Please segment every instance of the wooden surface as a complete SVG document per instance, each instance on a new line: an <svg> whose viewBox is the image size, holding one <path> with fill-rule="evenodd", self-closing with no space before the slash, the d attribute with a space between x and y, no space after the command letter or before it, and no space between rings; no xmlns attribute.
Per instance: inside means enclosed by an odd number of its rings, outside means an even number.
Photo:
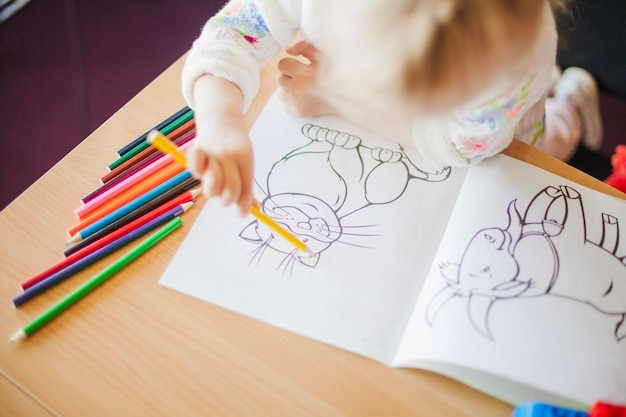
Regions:
<svg viewBox="0 0 626 417"><path fill-rule="evenodd" d="M368 359L319 343L178 293L158 285L159 278L199 212L203 201L183 216L184 226L32 337L15 345L0 344L0 416L238 416L242 415L301 416L509 416L512 407L447 378L425 371L392 369ZM0 285L0 336L8 338L19 328L112 261L107 258L16 310L10 299L20 292L19 283L62 259L62 250L67 237L65 230L76 223L73 213L81 197L96 188L106 166L114 159L115 151L183 106L179 83L182 57L75 149L0 214L0 251L2 258ZM617 191L522 144L516 143L506 153L536 163L578 182L621 196ZM269 65L264 71L264 86L247 119L250 127L275 86L275 69Z"/></svg>

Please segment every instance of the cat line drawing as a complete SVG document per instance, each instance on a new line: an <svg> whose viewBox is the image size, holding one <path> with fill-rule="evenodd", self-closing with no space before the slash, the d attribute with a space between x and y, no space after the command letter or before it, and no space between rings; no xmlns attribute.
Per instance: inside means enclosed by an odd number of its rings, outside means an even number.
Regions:
<svg viewBox="0 0 626 417"><path fill-rule="evenodd" d="M257 179L256 184L264 195L260 206L261 210L304 242L315 255L311 256L295 249L283 239L274 235L270 229L255 220L248 224L240 233L241 238L256 245L249 263L259 262L271 252L281 254L278 269L290 274L296 264L313 268L320 262L323 252L333 245L338 243L359 247L365 246L367 236L372 236L373 224L346 224L351 215L369 206L389 204L401 198L411 181L417 180L435 182L444 181L450 176L450 168L446 167L434 172L429 172L419 167L407 150L395 143L389 147L367 147L360 137L314 124L304 124L299 131L308 142L289 152L273 164L263 184ZM316 183L325 184L323 188L309 186Z"/></svg>
<svg viewBox="0 0 626 417"><path fill-rule="evenodd" d="M438 314L450 300L460 297L467 300L467 313L474 328L486 337L493 339L489 326L489 314L494 303L518 297L557 296L589 305L604 314L616 317L615 338L620 341L626 338L626 260L625 251L620 252L620 226L615 216L605 213L590 220L603 222L600 240L589 241L582 198L579 192L568 186L548 186L534 196L523 213L519 211L516 199L510 202L507 209L508 224L505 228L493 227L480 230L472 237L458 263L446 262L439 265L445 284L430 301L425 312L427 322L432 328ZM598 274L598 265L612 265L616 274Z"/></svg>

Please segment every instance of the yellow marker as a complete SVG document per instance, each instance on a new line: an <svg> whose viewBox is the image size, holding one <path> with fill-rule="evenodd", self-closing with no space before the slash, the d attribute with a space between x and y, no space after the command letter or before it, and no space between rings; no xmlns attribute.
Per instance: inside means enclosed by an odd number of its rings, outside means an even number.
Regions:
<svg viewBox="0 0 626 417"><path fill-rule="evenodd" d="M305 243L289 232L260 210L256 201L252 207L251 212L253 216L266 225L272 230L284 238L295 247L311 256L314 256L313 252L308 249ZM152 130L147 136L147 142L152 145L163 153L172 155L173 159L182 165L186 167L186 158L184 154L178 150L177 146L161 133L157 130Z"/></svg>

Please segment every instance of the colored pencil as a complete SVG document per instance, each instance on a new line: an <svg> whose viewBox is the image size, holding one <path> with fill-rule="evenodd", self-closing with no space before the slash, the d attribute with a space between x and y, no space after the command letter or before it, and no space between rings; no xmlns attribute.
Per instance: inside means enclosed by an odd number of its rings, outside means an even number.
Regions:
<svg viewBox="0 0 626 417"><path fill-rule="evenodd" d="M133 195L136 197L143 193L140 190L144 184L149 184L152 178L157 178L157 174L169 166L174 165L173 158L169 157L157 160L135 173L118 184L87 203L77 208L74 212L79 219L85 219L86 217L99 211L101 212L108 207L109 213L113 209L121 206L131 200ZM160 183L180 172L178 169L172 169L171 174L163 177ZM185 149L190 146L193 142L188 142L180 148ZM135 193L130 192L131 187L135 189ZM123 199L122 195L125 193L127 193ZM152 188L147 185L146 188Z"/></svg>
<svg viewBox="0 0 626 417"><path fill-rule="evenodd" d="M133 241L180 215L187 209L187 206L178 206L142 225L130 231L97 250L82 258L68 265L37 283L29 287L23 293L18 295L13 298L13 303L17 307L32 299L36 296L89 266ZM193 203L186 203L190 205Z"/></svg>
<svg viewBox="0 0 626 417"><path fill-rule="evenodd" d="M132 170L131 168L141 165L147 160L149 161L162 156L157 150L150 146L145 146L142 150L136 153L132 156L101 177L100 181L104 184ZM193 118L166 136L171 140L180 145L185 142L187 137L191 134L195 132L195 120Z"/></svg>
<svg viewBox="0 0 626 417"><path fill-rule="evenodd" d="M117 229L91 244L81 248L57 263L25 281L21 283L22 290L26 290L42 281L52 275L98 250L114 241L164 214L181 208L185 211L193 202L195 197L193 193L189 192L180 196L185 198L172 199L172 204L168 203L161 206L141 216Z"/></svg>
<svg viewBox="0 0 626 417"><path fill-rule="evenodd" d="M149 132L146 141L157 149L165 154L170 154L174 160L178 162L181 166L186 167L186 158L185 154L180 151L177 145L171 142L167 137L157 130L152 130L154 131Z"/></svg>
<svg viewBox="0 0 626 417"><path fill-rule="evenodd" d="M135 220L148 214L169 209L174 205L180 204L196 198L200 193L200 189L190 190L201 183L195 178L190 178L182 183L144 205L134 210L88 237L79 241L72 246L64 250L64 255L68 257L81 250L87 247L97 246L99 242Z"/></svg>
<svg viewBox="0 0 626 417"><path fill-rule="evenodd" d="M152 200L187 179L191 178L191 174L188 170L184 170L179 174L152 189L123 206L108 214L80 230L73 235L68 243L77 242L93 234L99 230Z"/></svg>
<svg viewBox="0 0 626 417"><path fill-rule="evenodd" d="M254 202L251 211L252 215L290 243L298 249L314 257L314 255L303 242L264 213L259 210L258 203ZM146 141L164 153L168 153L172 154L175 160L179 162L182 166L186 167L186 162L185 155L177 149L177 146L171 142L168 138L157 130L149 131Z"/></svg>
<svg viewBox="0 0 626 417"><path fill-rule="evenodd" d="M113 170L116 167L120 165L129 159L149 146L149 144L145 141L144 141L127 152L122 156L109 165L109 169ZM193 118L194 114L192 111L186 113L182 116L162 129L163 134L166 135L172 132L185 123L189 121Z"/></svg>
<svg viewBox="0 0 626 417"><path fill-rule="evenodd" d="M115 171L115 175L96 189L80 199L84 205L85 204L96 198L101 194L107 191L135 173L149 165L160 159L163 155L158 152L154 152L142 159L140 158L141 154L136 156L137 160L132 159L127 162L133 162L132 164L120 166ZM176 139L175 142L182 145L194 139L195 137L195 131L192 131Z"/></svg>
<svg viewBox="0 0 626 417"><path fill-rule="evenodd" d="M153 129L161 130L162 129L175 120L179 118L191 109L187 106L186 106L181 109L164 120L155 126ZM145 140L147 135L151 129L150 130L141 135L117 151L117 157L121 156Z"/></svg>
<svg viewBox="0 0 626 417"><path fill-rule="evenodd" d="M134 248L118 259L68 295L42 314L16 332L8 342L13 343L32 335L64 311L76 303L104 282L143 254L182 225L182 221L179 216L174 219L147 238Z"/></svg>
<svg viewBox="0 0 626 417"><path fill-rule="evenodd" d="M298 249L302 251L307 252L311 255L313 255L308 249L305 243L300 240L284 228L277 223L266 214L260 210L256 202L254 202L251 209L253 216L266 225L273 231L277 233Z"/></svg>
<svg viewBox="0 0 626 417"><path fill-rule="evenodd" d="M143 181L133 186L101 205L96 207L89 215L81 219L74 226L70 227L67 231L70 236L75 235L78 231L86 228L118 210L144 195L159 187L184 172L183 168L176 164L171 164Z"/></svg>

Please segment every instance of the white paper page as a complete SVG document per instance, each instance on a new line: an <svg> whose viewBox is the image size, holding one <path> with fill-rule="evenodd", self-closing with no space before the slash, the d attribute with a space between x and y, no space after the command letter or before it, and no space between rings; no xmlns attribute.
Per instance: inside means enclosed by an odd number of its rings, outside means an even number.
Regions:
<svg viewBox="0 0 626 417"><path fill-rule="evenodd" d="M441 369L435 363L455 364L504 377L580 403L590 404L599 399L626 402L626 324L623 320L626 312L626 232L626 202L600 193L508 157L498 156L469 171L447 230L397 356L397 363L402 364L430 361L429 368ZM507 392L511 385L476 379L479 374L468 372L462 378L469 384L488 391L512 403L535 399L553 399L519 386Z"/></svg>
<svg viewBox="0 0 626 417"><path fill-rule="evenodd" d="M270 234L266 227L251 217L242 220L212 200L207 203L160 281L163 285L272 324L387 363L394 354L454 202L465 171L443 171L424 163L413 153L404 152L399 146L332 116L298 120L284 114L276 98L272 97L251 133L255 151L256 198L262 203L271 194L271 203L264 210L306 243L319 257L316 264L309 265L315 260L299 253L279 236L264 245Z"/></svg>

